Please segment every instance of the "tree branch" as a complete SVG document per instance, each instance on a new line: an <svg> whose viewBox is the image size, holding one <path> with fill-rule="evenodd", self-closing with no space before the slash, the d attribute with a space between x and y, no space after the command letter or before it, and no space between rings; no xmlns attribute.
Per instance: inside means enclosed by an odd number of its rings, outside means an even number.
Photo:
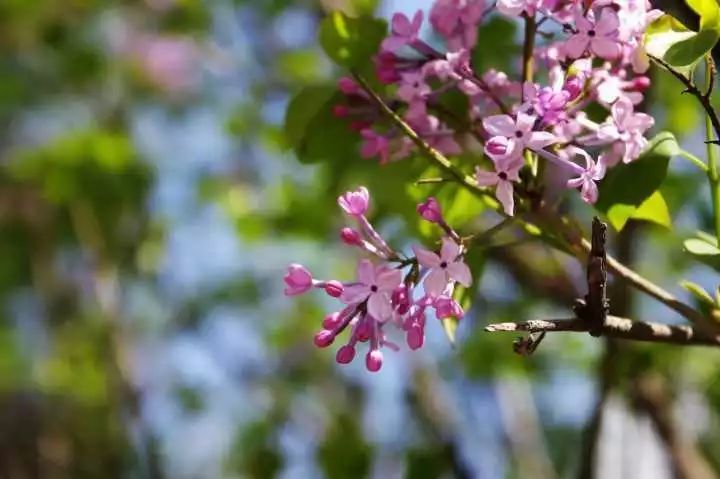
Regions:
<svg viewBox="0 0 720 479"><path fill-rule="evenodd" d="M478 185L471 176L465 174L454 166L450 160L423 140L370 86L361 75L354 73L354 77L377 105L414 144L434 163L444 171L448 173L463 187L475 195L482 198L487 204L502 216L507 217L492 193ZM608 269L614 276L628 282L633 286L656 299L708 332L718 330L714 323L697 310L679 300L661 287L644 278L609 255L607 257ZM557 229L568 247L565 252L572 251L579 260L585 261L591 249L591 245L566 217L558 216L556 211L551 211L544 208L538 212L543 225ZM537 229L537 227L517 217L512 217L514 220ZM563 249L556 245L548 243L558 249Z"/></svg>
<svg viewBox="0 0 720 479"><path fill-rule="evenodd" d="M638 341L689 345L720 346L720 334L707 333L694 327L683 325L671 325L660 323L637 321L626 318L608 315L600 330L603 336L622 339ZM514 332L518 331L529 332L590 332L589 325L586 320L579 318L563 319L533 320L521 322L494 323L486 326L485 330L489 332Z"/></svg>

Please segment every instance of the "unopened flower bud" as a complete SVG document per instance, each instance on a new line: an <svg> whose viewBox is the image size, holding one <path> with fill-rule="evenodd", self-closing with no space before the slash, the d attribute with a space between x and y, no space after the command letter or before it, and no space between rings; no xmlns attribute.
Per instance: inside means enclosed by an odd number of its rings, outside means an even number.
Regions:
<svg viewBox="0 0 720 479"><path fill-rule="evenodd" d="M332 110L333 116L334 116L338 118L343 118L347 116L349 112L349 108L345 105L341 104L337 104L333 106Z"/></svg>
<svg viewBox="0 0 720 479"><path fill-rule="evenodd" d="M434 305L436 309L436 314L439 319L443 319L453 317L460 319L464 316L464 311L460 305L453 299L447 296L440 296L435 301Z"/></svg>
<svg viewBox="0 0 720 479"><path fill-rule="evenodd" d="M335 333L332 331L324 329L315 334L314 339L314 344L320 348L324 348L332 344L335 338Z"/></svg>
<svg viewBox="0 0 720 479"><path fill-rule="evenodd" d="M340 237L343 242L348 245L353 246L361 244L361 237L360 233L352 228L348 227L343 227L340 232Z"/></svg>
<svg viewBox="0 0 720 479"><path fill-rule="evenodd" d="M336 298L341 296L344 290L343 284L336 280L329 280L325 285L325 290L328 295Z"/></svg>
<svg viewBox="0 0 720 479"><path fill-rule="evenodd" d="M443 220L442 213L440 206L436 199L433 197L429 197L425 202L418 204L416 209L419 214L426 220L433 223L438 223Z"/></svg>
<svg viewBox="0 0 720 479"><path fill-rule="evenodd" d="M334 312L325 316L322 323L322 327L325 329L332 330L340 324L340 312Z"/></svg>
<svg viewBox="0 0 720 479"><path fill-rule="evenodd" d="M633 84L632 86L633 90L641 92L645 91L651 86L651 81L649 77L645 76L640 76L633 79Z"/></svg>
<svg viewBox="0 0 720 479"><path fill-rule="evenodd" d="M563 89L568 92L569 96L568 100L571 101L575 99L582 93L584 86L584 81L579 76L573 76L568 78L564 85Z"/></svg>
<svg viewBox="0 0 720 479"><path fill-rule="evenodd" d="M341 77L338 81L337 86L341 92L347 95L352 95L357 94L360 90L360 88L354 80L348 77Z"/></svg>
<svg viewBox="0 0 720 479"><path fill-rule="evenodd" d="M347 364L351 362L354 358L356 353L355 349L351 344L346 344L338 349L336 356L336 361L341 364Z"/></svg>
<svg viewBox="0 0 720 479"><path fill-rule="evenodd" d="M286 296L289 296L301 294L309 290L313 284L312 275L304 266L297 264L290 264L286 274L284 277L284 281L286 285L284 292Z"/></svg>
<svg viewBox="0 0 720 479"><path fill-rule="evenodd" d="M362 216L367 212L369 205L369 192L365 187L361 186L357 190L349 191L338 197L338 203L343 210L348 214L354 216Z"/></svg>
<svg viewBox="0 0 720 479"><path fill-rule="evenodd" d="M424 332L423 328L419 324L415 324L408 329L406 336L406 340L408 347L414 350L418 349L423 346L424 342Z"/></svg>
<svg viewBox="0 0 720 479"><path fill-rule="evenodd" d="M366 367L368 371L372 372L376 372L380 370L382 366L383 359L383 355L381 351L374 349L367 353L366 358Z"/></svg>

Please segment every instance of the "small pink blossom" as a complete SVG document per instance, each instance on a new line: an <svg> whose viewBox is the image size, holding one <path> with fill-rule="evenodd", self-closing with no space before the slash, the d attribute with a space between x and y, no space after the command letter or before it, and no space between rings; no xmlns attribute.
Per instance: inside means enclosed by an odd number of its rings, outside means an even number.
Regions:
<svg viewBox="0 0 720 479"><path fill-rule="evenodd" d="M357 304L367 300L367 312L374 318L380 321L388 319L392 313L391 298L393 291L402 281L402 272L397 269L392 269L382 265L377 267L367 259L363 259L358 262L357 273L358 282L346 287L341 297L342 301L348 304Z"/></svg>
<svg viewBox="0 0 720 479"><path fill-rule="evenodd" d="M467 287L472 283L471 274L469 269L462 259L458 259L460 252L460 247L455 241L445 236L442 241L442 247L439 255L433 252L417 246L412 246L420 265L430 269L423 283L427 295L432 296L438 296L442 294L450 282L456 281Z"/></svg>
<svg viewBox="0 0 720 479"><path fill-rule="evenodd" d="M497 0L497 9L503 14L511 16L518 16L526 12L528 15L533 16L537 10L540 0Z"/></svg>
<svg viewBox="0 0 720 479"><path fill-rule="evenodd" d="M413 17L412 22L408 17L401 13L395 13L392 18L391 23L391 35L384 40L381 45L381 50L395 53L404 46L411 45L418 40L418 34L422 24L423 18L423 14L422 10L418 10Z"/></svg>
<svg viewBox="0 0 720 479"><path fill-rule="evenodd" d="M515 119L509 115L496 115L487 117L483 119L483 126L488 133L492 136L502 136L508 138L510 150L518 149L521 151L526 148L533 150L541 149L557 141L552 133L534 130L536 117L522 112L518 112Z"/></svg>
<svg viewBox="0 0 720 479"><path fill-rule="evenodd" d="M377 133L370 128L362 129L361 134L363 141L361 148L361 156L364 158L368 158L379 157L381 164L388 163L390 156L390 143L387 137Z"/></svg>
<svg viewBox="0 0 720 479"><path fill-rule="evenodd" d="M519 172L523 165L523 160L521 156L512 156L494 160L496 171L493 173L476 168L476 179L479 186L496 186L496 196L502 205L504 210L507 215L512 216L514 212L513 181L520 181Z"/></svg>
<svg viewBox="0 0 720 479"><path fill-rule="evenodd" d="M284 277L284 281L286 285L284 292L286 296L298 295L304 293L313 287L313 281L311 273L302 265L292 263L294 264L289 265L286 275Z"/></svg>
<svg viewBox="0 0 720 479"><path fill-rule="evenodd" d="M383 362L383 355L381 351L376 349L371 349L366 355L366 367L368 371L372 372L376 372L380 370L382 366Z"/></svg>
<svg viewBox="0 0 720 479"><path fill-rule="evenodd" d="M450 51L454 51L464 48L472 48L477 41L477 25L481 18L485 9L485 0L437 0L432 7L430 14L430 21L436 31L445 37Z"/></svg>
<svg viewBox="0 0 720 479"><path fill-rule="evenodd" d="M362 216L367 212L369 205L369 192L363 185L354 191L349 191L338 197L338 203L345 213L357 217Z"/></svg>
<svg viewBox="0 0 720 479"><path fill-rule="evenodd" d="M588 50L593 54L599 57L612 60L618 58L621 52L621 44L618 38L618 34L619 20L617 14L611 9L607 8L602 10L599 20L595 22L591 20L580 11L576 15L575 21L577 29L576 33L568 39L564 46L565 51L570 58L579 58Z"/></svg>
<svg viewBox="0 0 720 479"><path fill-rule="evenodd" d="M598 196L598 188L595 182L601 180L604 176L606 171L606 167L602 157L597 163L592 159L588 153L578 148L574 150L583 157L586 165L585 169L578 177L568 180L567 185L570 188L581 188L581 195L584 201L591 204L596 203Z"/></svg>
<svg viewBox="0 0 720 479"><path fill-rule="evenodd" d="M633 105L629 99L621 97L613 105L611 109L611 116L606 123L602 124L598 130L597 135L599 139L612 142L618 147L620 155L624 163L628 163L637 158L640 154L647 144L647 139L643 136L646 131L653 126L654 122L653 118L646 114L642 113L635 113Z"/></svg>

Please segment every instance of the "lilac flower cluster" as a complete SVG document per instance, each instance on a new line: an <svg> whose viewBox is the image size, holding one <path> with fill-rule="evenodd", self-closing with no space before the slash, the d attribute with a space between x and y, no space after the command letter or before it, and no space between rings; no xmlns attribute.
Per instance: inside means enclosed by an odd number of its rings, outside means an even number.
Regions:
<svg viewBox="0 0 720 479"><path fill-rule="evenodd" d="M597 182L602 179L607 168L636 160L647 143L645 135L654 122L650 116L635 111L649 85L649 78L643 74L650 65L641 40L645 29L662 12L651 9L648 0L436 0L429 12L429 25L445 43L441 51L419 36L426 18L420 10L411 19L400 13L393 15L390 34L382 43L376 59L377 78L393 88L387 102L431 146L447 156L470 150L467 142L479 142L492 165L492 170L477 166L476 179L480 186L493 187L507 215L514 214L514 184L521 181L520 170L531 161L545 160L558 165L569 188L579 189L584 202L593 203L598 199ZM495 70L476 72L471 65L471 53L478 41L478 26L493 14L520 18L534 27L532 58L526 58L522 77ZM385 125L365 94L353 80L344 77L338 86L346 96L346 103L336 106L335 115L348 118L362 137L361 153L365 158L378 157L382 163L405 158L414 146L397 128ZM437 99L452 88L467 96L470 106L463 130L449 126ZM590 105L598 105L609 113L603 122L592 121L586 113Z"/></svg>
<svg viewBox="0 0 720 479"><path fill-rule="evenodd" d="M470 270L463 260L465 249L459 236L444 220L440 206L434 198L429 198L417 207L418 214L424 219L437 225L445 232L438 251L431 251L416 245L412 248L416 256L408 257L391 248L366 217L370 200L367 188L362 187L339 196L338 203L344 212L355 220L357 227L343 227L339 234L344 244L357 248L368 256L358 261L356 279L348 282L315 279L304 266L296 264L290 265L284 279L286 285L285 294L289 296L305 293L313 288L323 289L329 296L337 298L344 304L343 308L326 316L322 323L322 328L314 337L315 345L322 348L330 346L342 332L348 331L347 340L336 352L336 361L344 365L355 359L357 343L369 343L365 359L367 370L374 372L381 368L383 360L382 347L397 351L400 347L388 338L389 327L403 332L408 346L412 349L419 349L424 343L426 319L429 308L434 310L437 318L443 319L451 317L460 318L464 315L463 309L453 298L456 282L467 287L471 282Z"/></svg>

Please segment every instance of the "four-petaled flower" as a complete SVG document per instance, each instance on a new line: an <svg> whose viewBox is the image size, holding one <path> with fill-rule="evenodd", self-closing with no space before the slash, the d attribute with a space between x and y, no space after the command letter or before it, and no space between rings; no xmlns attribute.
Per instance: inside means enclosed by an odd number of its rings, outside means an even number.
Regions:
<svg viewBox="0 0 720 479"><path fill-rule="evenodd" d="M513 181L520 181L519 172L523 165L523 157L516 155L497 159L493 159L496 171L494 173L482 170L478 166L476 169L476 180L479 186L496 186L496 196L502 205L506 214L512 216L514 213Z"/></svg>
<svg viewBox="0 0 720 479"><path fill-rule="evenodd" d="M607 141L614 142L624 163L627 163L637 158L647 144L647 141L643 135L645 131L652 127L654 123L653 118L646 114L642 113L635 113L633 105L631 101L624 97L620 97L613 105L611 109L611 116L608 121L600 126L597 133L598 138Z"/></svg>
<svg viewBox="0 0 720 479"><path fill-rule="evenodd" d="M418 35L423 19L423 14L422 10L418 10L413 17L412 22L408 17L401 13L395 13L392 18L391 23L391 35L384 40L381 45L382 50L394 53L404 46L410 45L418 40Z"/></svg>
<svg viewBox="0 0 720 479"><path fill-rule="evenodd" d="M599 57L610 60L618 57L621 52L621 43L618 38L618 34L619 20L617 14L610 9L602 9L600 17L596 22L591 21L582 12L578 12L575 18L577 32L567 40L564 46L565 51L570 58L580 58L588 49L593 54Z"/></svg>
<svg viewBox="0 0 720 479"><path fill-rule="evenodd" d="M361 216L366 213L369 205L369 195L368 190L362 186L354 191L349 191L338 197L338 203L343 210L348 214L354 216Z"/></svg>
<svg viewBox="0 0 720 479"><path fill-rule="evenodd" d="M588 203L596 203L598 196L598 188L595 182L601 180L604 176L607 169L602 157L596 162L592 159L588 153L580 149L574 150L585 159L585 169L578 177L568 180L567 186L571 188L581 188L581 195L583 200Z"/></svg>
<svg viewBox="0 0 720 479"><path fill-rule="evenodd" d="M518 112L515 119L509 115L497 115L486 117L483 121L483 126L488 133L492 136L497 136L506 137L509 141L509 149L518 149L521 151L526 148L533 150L541 149L555 142L556 138L552 133L544 131L536 131L534 128L536 121L536 117L522 112Z"/></svg>
<svg viewBox="0 0 720 479"><path fill-rule="evenodd" d="M357 304L367 300L367 312L374 318L380 321L386 320L392 315L391 296L393 291L402 281L402 272L398 269L392 269L385 266L375 266L370 260L364 259L357 264L357 276L358 282L345 287L340 299L347 304Z"/></svg>
<svg viewBox="0 0 720 479"><path fill-rule="evenodd" d="M455 241L445 236L442 241L442 246L439 255L433 252L417 246L412 247L420 265L430 269L423 283L426 294L433 297L441 295L451 281L456 281L466 287L471 284L471 274L469 269L462 259L458 259L460 252L460 247Z"/></svg>

